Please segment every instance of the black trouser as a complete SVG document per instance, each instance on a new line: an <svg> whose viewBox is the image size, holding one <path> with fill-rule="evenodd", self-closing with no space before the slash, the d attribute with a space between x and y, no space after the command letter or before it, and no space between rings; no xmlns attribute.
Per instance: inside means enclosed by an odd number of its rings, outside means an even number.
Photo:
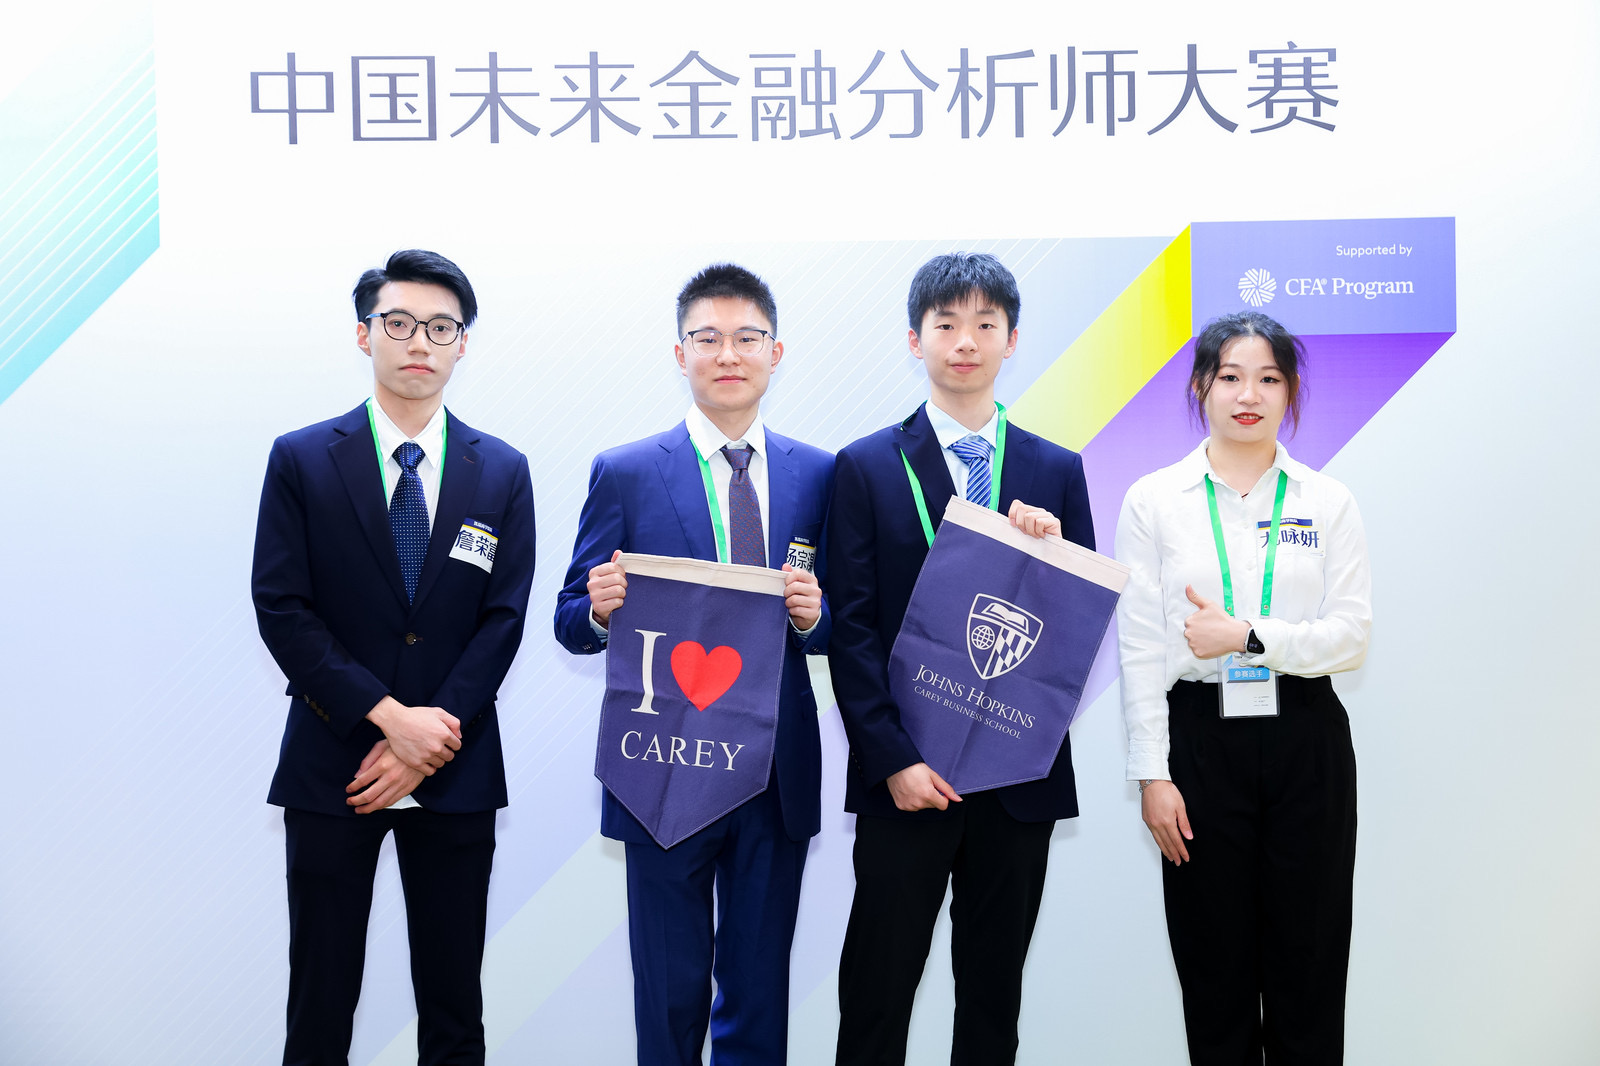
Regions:
<svg viewBox="0 0 1600 1066"><path fill-rule="evenodd" d="M1356 770L1348 720L1328 678L1279 677L1279 717L1221 720L1216 685L1179 681L1168 694L1172 780L1183 796L1194 838L1187 846L1191 860L1178 867L1162 862L1168 931L1181 986L1191 1063L1197 1066L1342 1063L1356 835Z"/></svg>
<svg viewBox="0 0 1600 1066"><path fill-rule="evenodd" d="M911 1010L947 885L951 888L952 964L955 981L955 1011L951 1061L954 1066L1005 1066L1015 1061L1023 966L1042 898L1053 821L1023 823L1010 816L992 791L967 794L949 817L923 819L858 816L853 856L857 883L840 963L840 1021L836 1062L841 1066L901 1066L905 1060Z"/></svg>
<svg viewBox="0 0 1600 1066"><path fill-rule="evenodd" d="M375 872L383 837L393 829L406 910L413 986L418 1015L418 1061L425 1066L483 1064L485 1057L480 974L485 941L487 892L494 848L495 811L445 815L424 809L388 810L348 818L285 808L290 938L290 974L284 1063L288 1066L343 1066L347 1061L354 1012L359 998Z"/></svg>

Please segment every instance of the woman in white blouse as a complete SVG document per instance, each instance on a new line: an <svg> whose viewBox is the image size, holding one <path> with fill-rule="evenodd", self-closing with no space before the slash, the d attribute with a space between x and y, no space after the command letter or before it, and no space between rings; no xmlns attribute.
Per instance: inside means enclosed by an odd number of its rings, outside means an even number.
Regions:
<svg viewBox="0 0 1600 1066"><path fill-rule="evenodd" d="M1356 668L1365 658L1370 624L1370 575L1360 514L1344 485L1292 459L1276 437L1301 414L1303 345L1268 316L1248 311L1216 319L1196 339L1190 403L1211 434L1182 461L1139 479L1127 493L1117 528L1115 556L1133 569L1118 609L1123 701L1129 736L1128 778L1140 783L1143 818L1161 851L1168 932L1182 989L1190 1057L1193 1064L1341 1063L1356 831L1356 773L1348 720L1327 675Z"/></svg>

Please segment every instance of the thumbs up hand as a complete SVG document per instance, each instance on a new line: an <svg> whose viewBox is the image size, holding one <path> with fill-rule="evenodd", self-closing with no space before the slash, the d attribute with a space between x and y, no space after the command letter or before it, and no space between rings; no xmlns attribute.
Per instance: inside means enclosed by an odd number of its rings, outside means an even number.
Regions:
<svg viewBox="0 0 1600 1066"><path fill-rule="evenodd" d="M1191 585L1186 587L1187 599L1199 609L1185 619L1185 637L1194 656L1199 659L1212 659L1233 653L1242 653L1251 627L1249 622L1229 616L1220 604L1200 596Z"/></svg>

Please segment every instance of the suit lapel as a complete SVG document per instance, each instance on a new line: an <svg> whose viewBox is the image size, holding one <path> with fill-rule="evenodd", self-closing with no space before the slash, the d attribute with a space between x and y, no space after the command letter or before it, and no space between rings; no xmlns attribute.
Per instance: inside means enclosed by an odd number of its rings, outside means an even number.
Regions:
<svg viewBox="0 0 1600 1066"><path fill-rule="evenodd" d="M429 542L429 546L417 587L415 604L421 604L441 572L475 494L482 470L482 455L475 446L480 435L450 414L446 408L446 433L445 464L442 472L439 497Z"/></svg>
<svg viewBox="0 0 1600 1066"><path fill-rule="evenodd" d="M1002 514L1007 513L1012 501L1019 499L1039 507L1045 495L1034 491L1034 475L1037 469L1037 437L1008 424L1005 461L1001 471L1001 489L999 505Z"/></svg>
<svg viewBox="0 0 1600 1066"><path fill-rule="evenodd" d="M923 407L919 407L917 411L901 425L896 442L910 462L912 468L921 484L930 519L936 531L941 522L950 497L955 494L955 487L936 435ZM910 512L914 514L915 505L908 500ZM906 491L909 498L909 484Z"/></svg>
<svg viewBox="0 0 1600 1066"><path fill-rule="evenodd" d="M772 568L780 568L787 559L789 538L794 531L798 489L790 442L768 431L766 437L767 486L769 513L767 517L768 536L767 565Z"/></svg>
<svg viewBox="0 0 1600 1066"><path fill-rule="evenodd" d="M663 450L657 461L667 499L677 515L690 557L710 561L717 561L716 539L711 526L710 515L698 459L685 424L681 423L660 443Z"/></svg>
<svg viewBox="0 0 1600 1066"><path fill-rule="evenodd" d="M337 420L334 427L338 437L329 447L329 454L343 482L362 531L392 590L402 605L406 602L405 588L389 523L387 506L383 492L383 479L372 437L367 409L364 404Z"/></svg>

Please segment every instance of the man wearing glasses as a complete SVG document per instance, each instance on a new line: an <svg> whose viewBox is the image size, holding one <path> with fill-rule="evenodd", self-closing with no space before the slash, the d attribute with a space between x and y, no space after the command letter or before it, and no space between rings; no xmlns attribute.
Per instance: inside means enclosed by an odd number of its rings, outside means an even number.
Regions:
<svg viewBox="0 0 1600 1066"><path fill-rule="evenodd" d="M461 356L478 307L469 281L454 263L432 252L409 250L364 273L354 291L358 345L373 361L374 397L345 415L278 437L270 455L259 513L252 578L253 599L263 640L288 678L289 714L268 802L284 807L290 930L290 975L284 1064L346 1063L361 981L374 875L382 838L392 830L405 895L421 1064L484 1062L480 977L496 810L508 801L494 697L520 643L534 568L534 513L528 462L507 443L465 425L442 405L444 388Z"/></svg>
<svg viewBox="0 0 1600 1066"><path fill-rule="evenodd" d="M832 455L767 430L758 407L784 351L776 338L776 308L769 286L743 267L721 263L699 273L678 294L675 357L694 399L684 420L665 432L604 452L595 458L570 567L556 602L555 636L573 654L595 654L605 647L612 614L626 599L627 578L617 558L621 551L716 560L718 536L728 545L726 561L784 569L790 633L783 661L773 770L766 791L670 849L663 849L609 791L603 794L602 833L625 842L638 1061L643 1066L699 1066L709 1023L713 1062L782 1064L787 1050L789 960L808 841L820 828L820 750L817 709L803 656L825 653L831 622L818 583L818 548L832 482ZM713 885L719 919L713 928Z"/></svg>

